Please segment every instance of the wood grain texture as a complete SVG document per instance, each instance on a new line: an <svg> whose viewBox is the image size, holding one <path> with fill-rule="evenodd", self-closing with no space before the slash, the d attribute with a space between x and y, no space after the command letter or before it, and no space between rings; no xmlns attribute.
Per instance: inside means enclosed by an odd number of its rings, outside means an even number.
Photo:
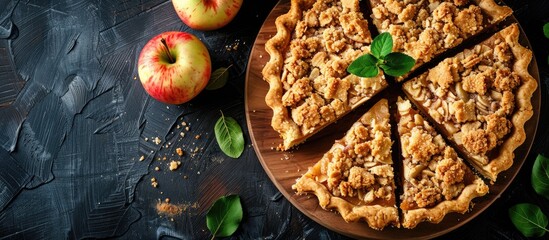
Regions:
<svg viewBox="0 0 549 240"><path fill-rule="evenodd" d="M440 224L421 223L413 230L393 228L389 227L381 231L372 230L365 222L351 223L346 223L337 213L324 210L319 207L317 199L314 195L296 195L291 186L308 168L318 161L321 157L330 147L335 140L341 138L351 124L375 102L375 98L346 116L341 120L323 130L298 147L286 152L277 151L276 147L282 142L277 133L270 126L272 111L266 104L264 99L268 89L268 83L262 79L261 70L270 57L264 50L264 43L277 32L274 23L277 16L287 12L289 8L289 1L284 0L277 4L265 21L257 37L251 52L247 71L245 96L247 124L254 147L260 161L266 172L275 185L288 200L297 208L313 220L330 229L351 237L375 239L419 239L432 238L449 232L461 226L471 220L491 205L510 184L520 169L526 158L533 142L539 117L540 99L540 89L536 89L532 99L535 112L533 117L527 122L526 127L527 138L524 144L515 151L515 162L509 170L501 174L498 182L490 186L490 194L475 200L474 209L463 215L454 213L448 214ZM391 86L376 97L386 97L394 102L394 97L402 94L399 86ZM530 74L539 82L539 76L535 58L530 65ZM524 45L530 46L523 32L520 39ZM393 151L398 151L396 144L393 144ZM510 22L517 22L514 18ZM392 128L396 127L393 122ZM398 158L393 161L399 162Z"/></svg>

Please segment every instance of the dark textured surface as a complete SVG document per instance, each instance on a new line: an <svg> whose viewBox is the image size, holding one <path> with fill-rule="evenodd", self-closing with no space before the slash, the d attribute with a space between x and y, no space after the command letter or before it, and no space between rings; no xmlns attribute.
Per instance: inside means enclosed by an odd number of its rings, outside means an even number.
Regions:
<svg viewBox="0 0 549 240"><path fill-rule="evenodd" d="M129 0L85 1L68 0L54 1L29 0L25 1L0 0L0 239L69 239L118 237L124 239L203 239L211 237L205 223L205 213L214 200L223 195L233 193L241 195L245 218L232 239L347 239L342 236L323 228L300 213L277 191L259 164L247 134L244 112L244 88L246 64L253 41L263 21L277 1L246 0L237 18L223 29L208 32L192 31L180 21L169 1L133 1ZM189 103L178 106L168 106L150 99L144 92L137 78L136 60L142 47L153 36L167 30L180 30L192 32L205 42L212 56L213 68L231 66L228 85L219 90L205 91ZM549 155L549 104L548 100L549 68L547 64L549 41L543 37L542 25L549 20L549 1L530 1L508 0L531 42L540 68L542 101L538 132L531 153L516 179L494 204L471 222L440 239L525 239L512 225L507 215L507 209L516 203L527 202L538 204L545 214L549 216L549 203L532 190L529 178L533 161L538 153ZM213 127L221 112L235 118L243 128L248 144L240 159L227 158L219 149L213 135ZM180 216L158 216L154 205L166 198L186 209ZM167 170L170 160L182 161L181 167L175 172ZM158 188L150 187L150 180L153 176L159 182ZM174 152L179 146L186 153L181 158ZM163 141L158 145L151 140L157 136Z"/></svg>

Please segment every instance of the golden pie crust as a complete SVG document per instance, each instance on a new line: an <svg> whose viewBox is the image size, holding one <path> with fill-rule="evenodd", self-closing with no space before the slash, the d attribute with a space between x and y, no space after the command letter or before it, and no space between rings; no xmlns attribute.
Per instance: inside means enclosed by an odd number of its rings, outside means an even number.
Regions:
<svg viewBox="0 0 549 240"><path fill-rule="evenodd" d="M352 222L364 219L371 228L380 230L389 225L399 226L399 218L396 203L393 164L391 153L392 142L390 136L389 112L387 100L383 99L377 103L354 124L342 139L336 141L328 152L295 183L292 187L299 194L311 192L317 196L321 207L325 209L334 209L338 211L346 222Z"/></svg>
<svg viewBox="0 0 549 240"><path fill-rule="evenodd" d="M465 153L469 161L484 175L494 181L499 173L508 169L513 164L514 150L524 142L525 136L524 125L533 114L531 97L537 86L537 82L528 72L528 66L532 57L532 52L519 44L519 28L517 24L513 24L499 32L477 45L441 62L427 72L405 83L403 88L407 95L440 126L441 133L445 135Z"/></svg>
<svg viewBox="0 0 549 240"><path fill-rule="evenodd" d="M266 42L265 47L271 58L262 71L263 77L269 84L269 90L265 98L267 104L273 111L271 125L280 135L283 141L279 149L286 150L302 142L312 135L357 107L387 86L383 74L373 78L361 78L347 73L346 69L349 64L358 57L369 52L369 46L371 39L368 23L364 18L359 6L359 0L292 0L290 9L287 13L278 17L275 22L277 34Z"/></svg>
<svg viewBox="0 0 549 240"><path fill-rule="evenodd" d="M413 70L431 60L438 55L457 46L465 40L479 33L488 27L500 22L512 13L512 9L506 6L500 6L492 0L376 0L369 0L372 8L372 20L379 32L389 32L393 37L393 51L402 52L416 59L416 65L411 69ZM396 79L403 80L404 76Z"/></svg>
<svg viewBox="0 0 549 240"><path fill-rule="evenodd" d="M428 221L434 223L440 222L446 214L452 212L465 213L469 208L472 199L484 195L488 192L488 186L466 166L453 148L447 144L440 134L414 109L409 101L399 98L397 105L398 111L397 118L403 164L403 178L400 208L403 214L402 226L406 228L414 228L419 222Z"/></svg>

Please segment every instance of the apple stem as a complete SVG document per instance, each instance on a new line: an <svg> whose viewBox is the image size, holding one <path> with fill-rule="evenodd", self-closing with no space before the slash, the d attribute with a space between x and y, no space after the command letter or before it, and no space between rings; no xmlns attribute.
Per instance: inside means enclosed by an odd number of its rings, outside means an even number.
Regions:
<svg viewBox="0 0 549 240"><path fill-rule="evenodd" d="M163 44L165 52L168 58L170 63L175 63L175 60L170 52L167 44L165 39L163 38L161 38L161 43Z"/></svg>

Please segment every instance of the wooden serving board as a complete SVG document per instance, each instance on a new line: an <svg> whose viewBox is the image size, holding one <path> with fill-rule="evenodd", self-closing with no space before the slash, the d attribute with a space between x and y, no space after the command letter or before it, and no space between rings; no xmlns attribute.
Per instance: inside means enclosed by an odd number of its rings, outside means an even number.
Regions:
<svg viewBox="0 0 549 240"><path fill-rule="evenodd" d="M515 162L510 169L500 174L496 183L490 186L490 192L485 196L476 199L474 208L466 214L449 213L439 224L422 223L413 229L408 229L388 227L381 231L373 230L364 222L347 223L335 212L322 209L318 204L318 200L313 194L305 195L297 195L291 188L292 184L329 149L336 139L342 138L348 128L381 97L388 98L392 108L396 107L394 103L395 96L402 94L399 86L392 86L385 90L375 98L350 113L337 122L326 128L296 148L287 152L277 151L276 147L282 142L278 134L271 127L272 110L265 104L265 97L268 90L268 83L263 80L261 72L269 58L264 47L265 42L276 34L275 19L289 10L290 6L289 0L282 0L274 8L265 21L257 36L250 55L246 77L246 84L245 97L247 124L254 148L264 169L272 181L279 190L296 208L315 221L329 229L354 238L383 239L426 239L442 235L459 227L471 220L491 205L509 185L519 171L525 160L533 142L539 118L539 109L541 99L539 85L531 100L534 108L534 115L525 125L527 137L525 143L515 151ZM530 65L530 74L539 82L539 75L535 58ZM521 40L523 45L530 46L524 34ZM393 152L397 146L393 143ZM392 129L397 126L392 124Z"/></svg>

